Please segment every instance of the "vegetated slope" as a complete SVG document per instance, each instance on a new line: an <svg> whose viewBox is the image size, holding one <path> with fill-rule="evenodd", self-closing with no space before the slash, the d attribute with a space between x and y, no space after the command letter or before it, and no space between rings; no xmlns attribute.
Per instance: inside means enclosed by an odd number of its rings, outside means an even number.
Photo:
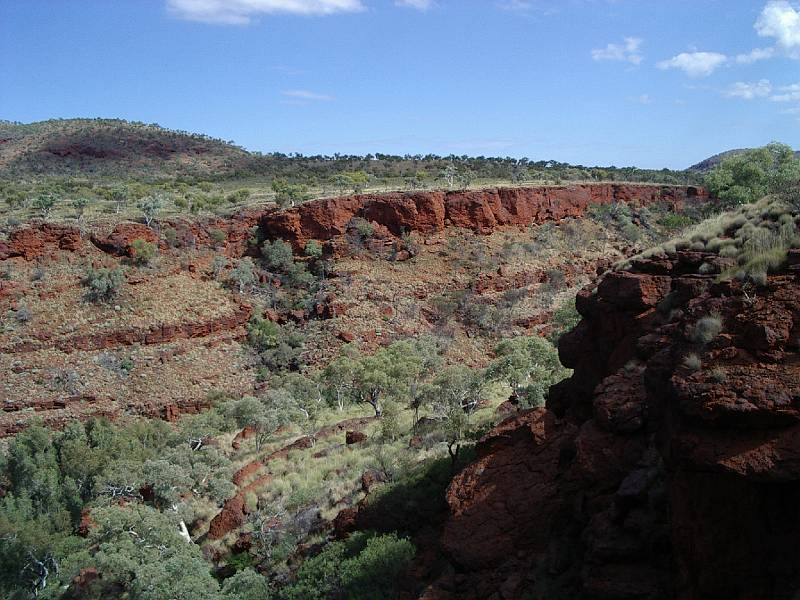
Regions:
<svg viewBox="0 0 800 600"><path fill-rule="evenodd" d="M29 514L0 511L8 568L3 589L28 590L41 579L27 577L25 552L60 565L47 584L54 596L100 598L118 593L117 580L130 585L130 561L105 560L112 520L134 516L133 528L119 531L128 540L152 517L163 520L157 543L144 558L133 585L153 578L143 570L164 563L159 544L197 559L167 573L169 582L208 579L210 569L227 585L246 572L264 588L267 579L243 566L253 565L270 578L278 598L324 598L328 592L303 590L318 562L326 563L341 543L325 544L347 529L347 514L357 513L366 493L380 517L368 528L398 532L405 547L428 548L447 509L444 493L454 468L469 459L469 447L451 464L436 411L426 405L417 413L409 407L410 393L398 393L395 414L387 397L382 417L346 386L341 406L333 394L338 370L325 373L334 358L356 357L339 368L355 377L389 372L409 390L411 379L426 389L441 372L484 373L483 367L503 359L499 344L515 338L545 345L549 366L557 362L549 341L573 323L575 293L612 262L632 255L713 206L699 188L604 184L523 189L367 195L311 202L293 211L255 210L224 218L166 219L150 224L119 222L112 231L92 227L92 233L49 221L16 228L0 245L0 369L6 376L0 384L0 433L23 433L1 444L50 448L59 465L26 470L24 482L0 477L5 496L41 495L40 487L24 488L46 471L52 497L67 498L76 463L84 483L79 500L69 496L70 514L46 529ZM505 381L485 379L470 427L483 432L514 409ZM103 302L92 301L87 283L105 269L122 269L117 294ZM263 413L252 413L254 403L273 412L287 396L310 412L280 426ZM409 598L434 577L418 572L400 578ZM413 353L420 353L417 371L388 371ZM393 570L377 584L391 590L397 575ZM416 531L398 526L413 512ZM401 571L411 557L406 551L404 561L386 560ZM39 420L63 433L29 426ZM561 368L550 371L553 382L566 374ZM312 571L305 579L297 571L301 563ZM300 229L281 229L283 222L299 224ZM112 428L93 415L118 421ZM174 423L134 418L159 416ZM436 354L422 361L422 347ZM45 542L28 541L31 530ZM90 460L75 448L88 448ZM103 450L88 447L102 440ZM364 594L362 581L351 583Z"/></svg>
<svg viewBox="0 0 800 600"><path fill-rule="evenodd" d="M501 589L503 598L638 598L647 599L688 598L791 599L800 588L800 560L794 549L800 521L800 302L800 247L797 210L777 200L767 200L708 221L684 238L663 245L630 261L578 295L577 307L583 319L558 345L563 364L574 369L572 377L551 388L546 408L521 413L503 422L477 445L478 460L456 476L447 493L450 512L441 541L454 566L423 596L429 599L484 598Z"/></svg>
<svg viewBox="0 0 800 600"><path fill-rule="evenodd" d="M731 157L735 156L747 151L749 149L732 149L714 155L688 167L687 171L693 171L705 173L710 171L724 160ZM796 151L795 155L800 158L800 151Z"/></svg>
<svg viewBox="0 0 800 600"><path fill-rule="evenodd" d="M355 341L369 350L395 339L438 331L455 337L453 353L481 360L494 345L496 328L518 335L545 328L551 313L601 266L634 252L637 239L650 240L668 206L680 207L704 196L698 189L654 186L598 186L531 189L352 197L311 202L300 208L301 231L288 230L280 224L295 221L296 210L243 213L230 218L161 221L152 229L136 223L120 223L111 231L95 231L90 237L69 226L43 223L17 229L0 246L0 309L7 318L0 334L0 365L9 375L1 386L4 402L0 433L17 432L34 415L53 425L94 414L114 416L128 412L173 418L180 412L202 409L208 393L218 388L237 395L254 391L258 373L251 360L237 357L253 307L275 294L273 283L294 294L275 271L260 263L254 271L259 285L248 284L241 294L233 279L244 254L259 258L258 240L284 237L295 245L299 263L308 240L321 242L332 265L321 285L259 315L281 323L294 322L307 334L306 357L314 365L334 357L344 341ZM107 305L86 302L85 273L96 267L126 270L119 297ZM137 239L158 245L158 255L147 266L132 265L132 243ZM440 216L428 221L414 208L417 202ZM600 219L579 219L595 209L609 211ZM634 208L622 210L616 202L629 201Z"/></svg>
<svg viewBox="0 0 800 600"><path fill-rule="evenodd" d="M87 177L154 180L165 178L232 174L238 169L245 169L251 160L251 154L230 143L200 135L168 130L155 125L107 119L64 119L25 124L0 122L0 176L6 178L47 177Z"/></svg>
<svg viewBox="0 0 800 600"><path fill-rule="evenodd" d="M363 156L338 154L334 156L247 152L231 143L198 134L169 130L156 125L109 119L64 119L25 124L0 121L0 179L17 180L23 179L74 178L152 181L173 179L215 181L237 178L282 179L315 187L353 189L347 182L339 180L349 174L364 175L358 180L397 189L416 189L441 185L466 187L475 182L584 181L632 181L679 184L700 183L697 174L684 171L641 169L634 167L609 167L574 165L551 160L532 161L526 158L419 155L398 156L378 153Z"/></svg>

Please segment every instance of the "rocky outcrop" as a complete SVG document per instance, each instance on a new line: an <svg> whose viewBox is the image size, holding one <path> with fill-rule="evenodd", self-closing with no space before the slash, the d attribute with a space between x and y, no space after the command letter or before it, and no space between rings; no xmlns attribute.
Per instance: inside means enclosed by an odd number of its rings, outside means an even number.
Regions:
<svg viewBox="0 0 800 600"><path fill-rule="evenodd" d="M674 598L792 599L800 589L800 557L795 551L800 515L800 251L791 250L787 267L758 289L697 272L702 262L714 266L713 273L727 260L711 253L683 251L634 261L630 270L608 273L596 288L582 291L576 304L584 320L559 344L562 362L575 370L572 377L551 389L546 408L512 415L478 443L476 461L455 477L446 495L451 510L440 541L454 568L428 588L423 598L523 598L661 599ZM696 322L712 313L719 316L722 332L705 342L694 334Z"/></svg>
<svg viewBox="0 0 800 600"><path fill-rule="evenodd" d="M154 230L147 226L139 223L124 222L116 225L112 232L108 236L102 237L93 235L91 239L93 244L105 252L116 256L125 257L132 257L134 253L132 246L133 242L137 240L142 240L149 243L158 245L159 238Z"/></svg>
<svg viewBox="0 0 800 600"><path fill-rule="evenodd" d="M79 230L69 226L51 223L40 223L13 231L6 242L0 241L0 261L16 257L21 257L28 261L58 250L75 251L82 247L83 241Z"/></svg>
<svg viewBox="0 0 800 600"><path fill-rule="evenodd" d="M621 184L583 184L585 185L502 188L471 191L400 192L376 195L361 195L312 201L288 210L268 213L261 220L261 231L271 239L280 238L290 241L299 250L309 239L329 240L345 234L352 219L361 218L398 236L404 232L431 233L441 231L448 226L462 227L481 233L489 233L499 226L522 226L570 217L581 217L590 205L623 202L642 205L657 202L667 202L677 206L688 200L707 199L707 192L700 187Z"/></svg>

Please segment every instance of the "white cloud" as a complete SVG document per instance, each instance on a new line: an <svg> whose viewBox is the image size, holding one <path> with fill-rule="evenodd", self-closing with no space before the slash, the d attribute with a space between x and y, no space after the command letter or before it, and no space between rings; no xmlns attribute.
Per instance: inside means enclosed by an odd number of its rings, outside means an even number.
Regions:
<svg viewBox="0 0 800 600"><path fill-rule="evenodd" d="M433 6L434 4L433 0L396 0L395 3L398 6L412 8L423 11L427 10Z"/></svg>
<svg viewBox="0 0 800 600"><path fill-rule="evenodd" d="M770 96L770 100L778 102L800 102L800 83L794 84L777 88L778 93L774 95Z"/></svg>
<svg viewBox="0 0 800 600"><path fill-rule="evenodd" d="M286 97L301 101L329 101L334 100L334 97L326 94L321 94L306 90L286 90L281 92L282 95Z"/></svg>
<svg viewBox="0 0 800 600"><path fill-rule="evenodd" d="M640 49L643 39L632 37L625 37L622 44L617 44L609 43L605 48L597 49L592 49L591 54L592 58L597 61L605 60L626 61L636 65L640 64L643 59Z"/></svg>
<svg viewBox="0 0 800 600"><path fill-rule="evenodd" d="M629 98L630 101L644 105L651 104L653 101L652 97L648 94L641 94L641 95Z"/></svg>
<svg viewBox="0 0 800 600"><path fill-rule="evenodd" d="M751 64L758 61L768 59L774 56L774 48L754 48L751 52L744 54L740 54L735 57L736 64Z"/></svg>
<svg viewBox="0 0 800 600"><path fill-rule="evenodd" d="M775 38L778 47L791 57L800 59L800 13L788 0L771 0L765 6L755 24L755 28L759 36Z"/></svg>
<svg viewBox="0 0 800 600"><path fill-rule="evenodd" d="M264 14L326 15L341 12L355 12L365 9L360 0L167 0L167 7L170 12L183 19L214 24L243 25L250 23L253 17Z"/></svg>
<svg viewBox="0 0 800 600"><path fill-rule="evenodd" d="M692 52L688 53L681 53L670 59L659 62L657 65L659 69L678 69L683 70L689 77L705 77L713 73L716 69L727 61L727 57L723 54L712 52Z"/></svg>
<svg viewBox="0 0 800 600"><path fill-rule="evenodd" d="M750 83L744 82L738 82L729 87L723 94L727 97L734 98L741 98L747 100L766 97L772 92L772 86L769 80L762 79L757 82Z"/></svg>

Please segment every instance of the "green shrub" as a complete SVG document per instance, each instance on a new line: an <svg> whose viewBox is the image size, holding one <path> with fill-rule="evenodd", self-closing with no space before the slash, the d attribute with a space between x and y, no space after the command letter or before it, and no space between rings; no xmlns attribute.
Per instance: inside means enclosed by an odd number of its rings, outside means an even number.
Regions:
<svg viewBox="0 0 800 600"><path fill-rule="evenodd" d="M304 249L305 255L311 258L316 259L321 257L323 253L322 247L317 240L309 240L306 244Z"/></svg>
<svg viewBox="0 0 800 600"><path fill-rule="evenodd" d="M676 213L668 213L658 220L659 224L667 229L674 230L683 229L692 224L693 220L688 216Z"/></svg>
<svg viewBox="0 0 800 600"><path fill-rule="evenodd" d="M131 259L134 264L141 265L145 265L149 263L155 255L157 250L156 245L143 239L135 239L130 243Z"/></svg>
<svg viewBox="0 0 800 600"><path fill-rule="evenodd" d="M345 541L331 543L318 555L306 561L298 570L297 580L282 591L281 597L285 600L308 600L314 598L343 598L349 600L389 600L397 597L397 580L416 554L414 547L407 539L399 538L394 534L380 535L358 532Z"/></svg>
<svg viewBox="0 0 800 600"><path fill-rule="evenodd" d="M217 228L209 230L209 236L216 246L217 245L224 243L227 238L226 232L220 229Z"/></svg>
<svg viewBox="0 0 800 600"><path fill-rule="evenodd" d="M362 240L370 239L374 234L374 228L372 224L364 218L357 217L352 219L351 223L353 227Z"/></svg>
<svg viewBox="0 0 800 600"><path fill-rule="evenodd" d="M239 294L244 293L245 290L256 283L257 279L255 272L255 266L251 258L247 257L243 257L238 262L235 268L230 271L230 284L238 288Z"/></svg>
<svg viewBox="0 0 800 600"><path fill-rule="evenodd" d="M240 189L235 191L228 194L226 200L231 203L239 203L244 202L249 199L252 193L250 189Z"/></svg>
<svg viewBox="0 0 800 600"><path fill-rule="evenodd" d="M294 264L294 258L291 244L279 239L272 241L268 240L263 243L261 248L263 260L266 267L273 271L281 273L288 273Z"/></svg>
<svg viewBox="0 0 800 600"><path fill-rule="evenodd" d="M118 296L124 281L124 271L120 268L113 269L105 268L89 268L86 273L82 281L82 285L87 288L86 299L92 302L110 302Z"/></svg>

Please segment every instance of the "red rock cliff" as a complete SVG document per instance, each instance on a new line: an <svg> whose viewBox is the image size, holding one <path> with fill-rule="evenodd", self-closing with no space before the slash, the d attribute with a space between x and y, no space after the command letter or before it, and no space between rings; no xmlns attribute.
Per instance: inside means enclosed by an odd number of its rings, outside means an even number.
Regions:
<svg viewBox="0 0 800 600"><path fill-rule="evenodd" d="M572 377L551 389L547 408L516 414L479 442L477 461L454 478L447 495L451 511L441 541L455 568L426 590L426 599L460 598L725 599L758 600L795 599L800 588L800 554L796 551L800 517L800 250L791 250L786 268L757 289L743 289L739 281L717 283L715 274L697 274L702 262L721 268L726 260L712 253L683 251L636 262L629 271L606 274L595 291L582 291L577 303L584 320L559 344L563 363L575 369ZM721 333L704 345L691 332L699 319L712 313L720 314ZM685 359L696 353L701 366Z"/></svg>
<svg viewBox="0 0 800 600"><path fill-rule="evenodd" d="M447 226L463 227L482 233L488 233L498 226L532 224L574 216L582 216L589 205L622 202L645 204L661 201L679 205L688 200L708 198L706 189L696 187L623 184L585 184L587 185L501 188L472 191L445 191L395 193L353 196L312 201L291 209L265 214L261 220L262 231L271 239L279 238L291 241L296 248L302 248L308 239L328 240L346 233L348 224L356 216L386 228L395 235L411 231L426 233L441 231Z"/></svg>
<svg viewBox="0 0 800 600"><path fill-rule="evenodd" d="M290 242L299 251L309 239L324 241L343 235L354 217L362 218L397 236L404 232L416 231L427 233L441 231L449 225L489 233L499 226L524 225L583 215L590 205L617 202L644 204L663 201L679 207L685 200L708 199L705 188L689 186L618 184L586 184L584 185L506 188L466 191L401 192L351 196L311 201L281 212L273 208L244 210L227 218L213 217L193 220L176 218L159 222L161 230L173 229L178 246L191 248L214 246L230 256L241 256L249 251L248 242L255 227L260 227L262 236L272 239L282 238ZM20 256L28 260L61 250L76 251L83 245L80 230L71 226L39 223L12 232L7 242L0 241L0 260ZM130 244L135 238L157 243L160 239L153 230L138 223L124 222L118 224L111 233L89 235L93 245L105 252L119 256L131 255ZM213 239L221 231L223 241ZM166 241L159 243L165 249Z"/></svg>

